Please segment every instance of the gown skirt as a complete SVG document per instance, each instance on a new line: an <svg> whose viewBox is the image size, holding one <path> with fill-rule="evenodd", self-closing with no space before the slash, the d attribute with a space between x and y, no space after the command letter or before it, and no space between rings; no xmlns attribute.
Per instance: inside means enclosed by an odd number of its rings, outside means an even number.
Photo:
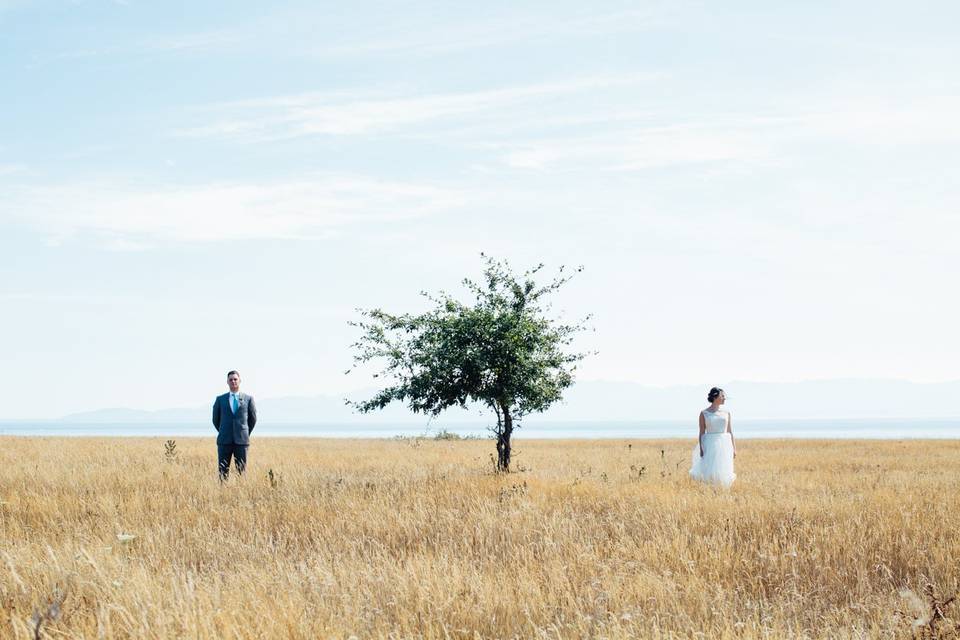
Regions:
<svg viewBox="0 0 960 640"><path fill-rule="evenodd" d="M704 433L702 439L704 454L701 458L699 443L695 444L692 453L692 463L689 472L692 478L699 481L730 488L736 477L734 470L734 450L732 436L727 432L721 433Z"/></svg>

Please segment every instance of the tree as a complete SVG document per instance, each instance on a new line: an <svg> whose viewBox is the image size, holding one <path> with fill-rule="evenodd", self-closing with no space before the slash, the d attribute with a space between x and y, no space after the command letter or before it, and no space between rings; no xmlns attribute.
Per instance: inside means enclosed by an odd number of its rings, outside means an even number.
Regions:
<svg viewBox="0 0 960 640"><path fill-rule="evenodd" d="M589 316L574 324L564 324L550 318L548 298L575 275L561 267L557 276L542 286L534 280L545 266L541 264L517 277L507 263L482 255L485 265L483 282L462 281L475 300L467 304L442 291L437 295L421 292L433 305L433 309L418 315L393 315L380 309L358 310L364 319L349 323L364 332L354 345L354 368L376 360L384 366L375 376L391 381L371 399L353 404L362 413L381 409L395 400L406 403L413 412L437 415L449 407L479 403L494 413L498 471L510 471L512 433L525 415L543 411L562 397L562 392L572 384L577 364L588 354L568 351L576 334L584 330Z"/></svg>

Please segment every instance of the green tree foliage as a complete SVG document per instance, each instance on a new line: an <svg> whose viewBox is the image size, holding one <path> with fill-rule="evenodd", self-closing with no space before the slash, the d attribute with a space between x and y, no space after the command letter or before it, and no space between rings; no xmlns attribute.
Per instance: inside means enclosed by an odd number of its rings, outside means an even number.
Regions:
<svg viewBox="0 0 960 640"><path fill-rule="evenodd" d="M360 310L362 320L349 323L362 331L362 336L353 346L355 367L371 362L382 363L382 370L374 376L390 382L371 399L353 404L362 413L378 410L395 401L403 402L414 412L436 415L451 407L478 403L490 409L496 417L498 470L509 471L511 452L510 438L519 421L528 414L542 411L561 398L563 391L572 384L577 364L588 354L569 350L576 334L584 330L590 316L574 324L563 324L551 318L548 298L575 275L561 267L557 276L545 284L537 284L542 264L517 276L506 262L484 256L485 266L482 282L465 279L463 283L474 299L467 304L442 291L437 296L422 292L434 307L421 315L393 315L380 309Z"/></svg>

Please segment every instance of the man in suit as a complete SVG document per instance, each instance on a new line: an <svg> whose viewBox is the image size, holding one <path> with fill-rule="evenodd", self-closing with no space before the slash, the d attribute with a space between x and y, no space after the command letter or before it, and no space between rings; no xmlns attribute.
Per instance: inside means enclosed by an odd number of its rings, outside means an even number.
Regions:
<svg viewBox="0 0 960 640"><path fill-rule="evenodd" d="M232 456L235 460L237 473L242 474L246 466L250 435L253 431L257 421L256 405L253 397L240 392L240 374L233 369L227 376L229 392L217 397L213 406L213 423L218 432L217 440L219 473L221 480L227 480Z"/></svg>

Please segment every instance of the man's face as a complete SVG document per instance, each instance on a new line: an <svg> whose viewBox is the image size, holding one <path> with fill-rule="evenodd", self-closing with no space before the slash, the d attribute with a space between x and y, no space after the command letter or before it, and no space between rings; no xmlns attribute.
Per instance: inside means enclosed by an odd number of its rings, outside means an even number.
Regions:
<svg viewBox="0 0 960 640"><path fill-rule="evenodd" d="M229 388L231 392L235 393L239 391L240 383L240 379L239 375L235 374L230 374L227 379Z"/></svg>

